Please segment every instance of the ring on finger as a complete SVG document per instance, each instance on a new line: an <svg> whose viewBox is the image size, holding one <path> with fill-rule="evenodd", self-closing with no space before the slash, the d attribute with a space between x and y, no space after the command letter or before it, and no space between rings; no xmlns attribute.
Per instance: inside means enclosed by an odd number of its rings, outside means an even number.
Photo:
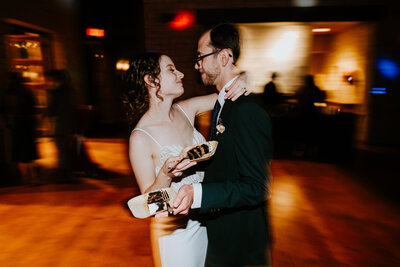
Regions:
<svg viewBox="0 0 400 267"><path fill-rule="evenodd" d="M247 89L246 87L245 87L242 88L246 93Z"/></svg>

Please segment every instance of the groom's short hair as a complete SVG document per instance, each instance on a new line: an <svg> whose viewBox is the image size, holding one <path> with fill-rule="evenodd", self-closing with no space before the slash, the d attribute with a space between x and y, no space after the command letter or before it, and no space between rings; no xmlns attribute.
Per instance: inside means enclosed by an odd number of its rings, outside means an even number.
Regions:
<svg viewBox="0 0 400 267"><path fill-rule="evenodd" d="M233 60L234 64L235 64L240 54L240 42L239 33L237 29L233 24L227 23L222 23L213 27L210 31L210 37L212 46L218 49L230 49L232 52Z"/></svg>

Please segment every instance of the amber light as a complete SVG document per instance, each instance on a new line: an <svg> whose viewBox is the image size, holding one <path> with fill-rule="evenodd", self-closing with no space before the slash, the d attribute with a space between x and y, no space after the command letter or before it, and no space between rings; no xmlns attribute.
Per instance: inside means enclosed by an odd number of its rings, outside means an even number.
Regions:
<svg viewBox="0 0 400 267"><path fill-rule="evenodd" d="M104 37L105 35L104 29L92 28L87 28L86 31L86 35L96 37Z"/></svg>
<svg viewBox="0 0 400 267"><path fill-rule="evenodd" d="M169 23L170 27L177 30L180 29L184 29L189 27L193 25L195 21L195 17L193 13L188 11L178 11L175 17L174 16L174 20Z"/></svg>
<svg viewBox="0 0 400 267"><path fill-rule="evenodd" d="M312 29L312 32L329 32L332 30L329 28L316 28Z"/></svg>

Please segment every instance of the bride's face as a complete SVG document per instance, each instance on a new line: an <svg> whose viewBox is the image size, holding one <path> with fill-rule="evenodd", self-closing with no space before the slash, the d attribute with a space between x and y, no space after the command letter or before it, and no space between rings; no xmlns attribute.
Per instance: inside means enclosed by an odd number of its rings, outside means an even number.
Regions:
<svg viewBox="0 0 400 267"><path fill-rule="evenodd" d="M160 80L160 95L165 96L171 95L172 96L178 97L184 93L184 90L182 81L184 74L177 70L172 60L166 55L162 55L160 61L160 76L159 74Z"/></svg>

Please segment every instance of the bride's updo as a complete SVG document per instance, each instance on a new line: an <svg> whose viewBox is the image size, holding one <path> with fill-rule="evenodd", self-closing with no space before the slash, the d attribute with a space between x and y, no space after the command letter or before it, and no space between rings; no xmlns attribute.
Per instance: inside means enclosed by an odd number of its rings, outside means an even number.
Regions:
<svg viewBox="0 0 400 267"><path fill-rule="evenodd" d="M131 59L130 66L126 73L124 80L124 92L122 96L122 100L128 120L134 127L140 119L149 108L150 102L150 96L148 88L144 78L148 74L150 79L157 87L156 96L162 100L162 98L159 94L160 88L159 73L160 75L160 59L162 54L155 52L147 52Z"/></svg>

